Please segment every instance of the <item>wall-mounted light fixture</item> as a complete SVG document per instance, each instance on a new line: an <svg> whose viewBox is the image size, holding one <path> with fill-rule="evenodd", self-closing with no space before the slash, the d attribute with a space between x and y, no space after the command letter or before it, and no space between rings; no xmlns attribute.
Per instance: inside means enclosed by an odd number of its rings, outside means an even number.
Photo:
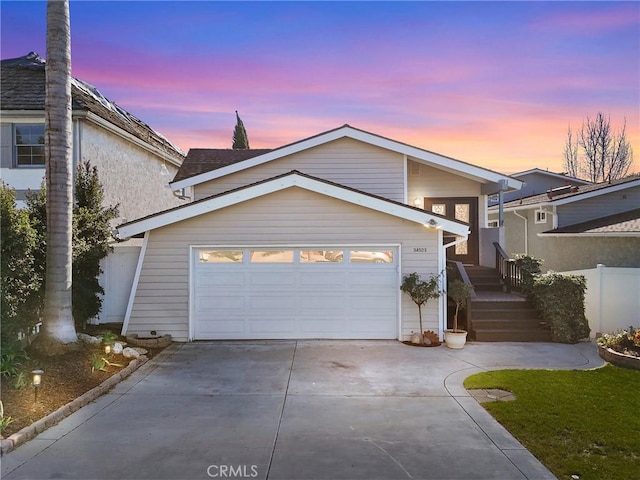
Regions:
<svg viewBox="0 0 640 480"><path fill-rule="evenodd" d="M414 200L414 206L418 208L422 208L423 206L423 199L420 197L416 197Z"/></svg>
<svg viewBox="0 0 640 480"><path fill-rule="evenodd" d="M435 229L440 229L442 228L439 223L432 218L427 222L423 225L425 225L425 227Z"/></svg>

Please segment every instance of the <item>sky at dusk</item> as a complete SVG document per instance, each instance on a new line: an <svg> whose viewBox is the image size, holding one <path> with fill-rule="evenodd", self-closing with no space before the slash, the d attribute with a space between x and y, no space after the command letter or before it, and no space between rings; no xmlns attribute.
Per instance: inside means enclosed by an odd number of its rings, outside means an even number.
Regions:
<svg viewBox="0 0 640 480"><path fill-rule="evenodd" d="M537 167L562 172L562 156L568 125L578 129L585 118L601 111L610 116L613 127L621 127L626 117L627 133L635 153L634 171L640 171L640 2L344 2L70 1L73 76L95 85L104 95L183 148L230 148L237 109L246 127L252 148L273 148L347 124L384 136L507 174ZM1 0L1 58L20 57L34 50L45 58L46 2Z"/></svg>

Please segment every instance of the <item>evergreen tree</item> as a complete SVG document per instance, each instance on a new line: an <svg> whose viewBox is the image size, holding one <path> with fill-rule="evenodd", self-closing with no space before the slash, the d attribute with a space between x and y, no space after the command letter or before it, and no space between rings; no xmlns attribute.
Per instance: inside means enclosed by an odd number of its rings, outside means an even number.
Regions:
<svg viewBox="0 0 640 480"><path fill-rule="evenodd" d="M86 162L78 166L75 184L75 199L73 221L73 265L72 274L73 314L77 328L84 328L88 320L98 315L101 310L104 291L97 280L102 272L100 265L101 260L107 256L112 249L108 244L112 238L110 222L118 216L118 206L103 207L104 193L98 177L97 168Z"/></svg>
<svg viewBox="0 0 640 480"><path fill-rule="evenodd" d="M27 334L39 322L38 293L43 279L37 270L34 255L37 238L37 233L30 224L28 215L25 210L16 208L15 191L2 183L0 187L0 242L1 246L0 261L0 283L1 299L0 314L2 327L1 332L2 337L1 342L2 347L9 347L17 341L19 332Z"/></svg>
<svg viewBox="0 0 640 480"><path fill-rule="evenodd" d="M250 149L247 133L243 123L239 116L236 110L236 116L237 122L236 126L234 130L233 139L233 149Z"/></svg>
<svg viewBox="0 0 640 480"><path fill-rule="evenodd" d="M98 315L101 310L103 289L99 284L98 279L101 272L100 261L108 255L111 250L109 243L111 239L110 221L117 217L117 206L103 207L104 194L99 180L97 168L86 162L78 166L74 187L73 226L72 298L72 310L76 328L83 329L88 321ZM45 271L46 234L46 189L43 185L41 192L27 195L27 203L32 224L38 232L38 246L35 253L38 271Z"/></svg>

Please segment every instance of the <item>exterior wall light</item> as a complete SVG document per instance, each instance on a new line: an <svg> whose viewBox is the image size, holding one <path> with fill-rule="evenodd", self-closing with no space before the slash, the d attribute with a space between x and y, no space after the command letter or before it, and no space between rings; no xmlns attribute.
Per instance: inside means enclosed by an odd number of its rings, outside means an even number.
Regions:
<svg viewBox="0 0 640 480"><path fill-rule="evenodd" d="M436 228L434 229L440 228L438 222L433 219L430 219L429 222L425 223L425 226L428 228Z"/></svg>
<svg viewBox="0 0 640 480"><path fill-rule="evenodd" d="M414 200L414 206L418 208L422 208L423 206L423 202L421 197L416 197Z"/></svg>

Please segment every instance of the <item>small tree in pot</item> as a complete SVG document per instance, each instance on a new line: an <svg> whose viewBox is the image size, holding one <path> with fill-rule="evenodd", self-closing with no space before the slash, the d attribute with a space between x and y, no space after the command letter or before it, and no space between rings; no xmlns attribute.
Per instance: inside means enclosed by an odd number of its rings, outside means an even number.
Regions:
<svg viewBox="0 0 640 480"><path fill-rule="evenodd" d="M447 293L448 297L452 299L456 307L453 322L453 329L445 331L445 339L448 347L453 348L462 348L466 340L467 331L458 329L458 312L466 307L466 302L470 297L473 291L473 286L458 279L457 279L450 282ZM458 337L459 342L450 342L454 337Z"/></svg>
<svg viewBox="0 0 640 480"><path fill-rule="evenodd" d="M419 314L420 334L420 344L424 344L424 333L422 319L422 306L426 304L429 299L434 298L438 298L442 292L438 289L439 279L439 275L431 275L428 281L423 281L418 273L414 272L404 276L403 281L400 288L402 292L407 293L418 307Z"/></svg>

